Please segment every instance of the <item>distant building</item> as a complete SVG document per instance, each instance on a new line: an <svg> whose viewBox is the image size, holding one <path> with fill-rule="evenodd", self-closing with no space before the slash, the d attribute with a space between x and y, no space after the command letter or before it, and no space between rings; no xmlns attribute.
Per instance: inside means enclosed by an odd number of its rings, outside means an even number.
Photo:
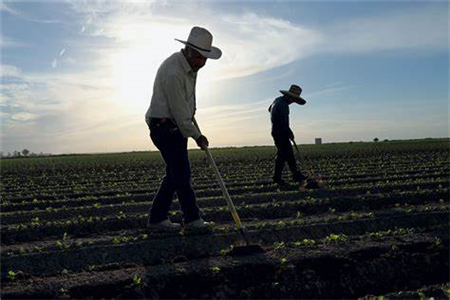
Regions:
<svg viewBox="0 0 450 300"><path fill-rule="evenodd" d="M315 138L315 144L317 145L321 145L322 143L322 138Z"/></svg>

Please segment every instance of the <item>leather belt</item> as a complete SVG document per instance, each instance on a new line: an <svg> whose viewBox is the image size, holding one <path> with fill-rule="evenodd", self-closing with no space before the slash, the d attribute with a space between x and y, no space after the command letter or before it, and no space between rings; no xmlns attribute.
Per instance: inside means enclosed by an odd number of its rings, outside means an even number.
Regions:
<svg viewBox="0 0 450 300"><path fill-rule="evenodd" d="M169 129L173 132L173 131L177 131L178 129L176 125L171 119L167 118L150 118L150 127L159 127L165 125L163 126L168 126Z"/></svg>

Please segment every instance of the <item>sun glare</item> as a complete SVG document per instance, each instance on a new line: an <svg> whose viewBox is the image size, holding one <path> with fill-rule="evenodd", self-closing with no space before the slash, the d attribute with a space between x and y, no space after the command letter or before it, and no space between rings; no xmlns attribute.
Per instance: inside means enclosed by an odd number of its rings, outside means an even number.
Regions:
<svg viewBox="0 0 450 300"><path fill-rule="evenodd" d="M153 88L153 83L157 70L160 65L169 55L178 50L183 46L174 41L174 37L183 39L187 31L183 26L164 26L156 24L143 24L138 26L135 24L126 30L121 29L121 33L124 37L120 50L111 56L111 64L113 67L113 80L118 92L118 98L129 107L133 110L141 110L148 105Z"/></svg>

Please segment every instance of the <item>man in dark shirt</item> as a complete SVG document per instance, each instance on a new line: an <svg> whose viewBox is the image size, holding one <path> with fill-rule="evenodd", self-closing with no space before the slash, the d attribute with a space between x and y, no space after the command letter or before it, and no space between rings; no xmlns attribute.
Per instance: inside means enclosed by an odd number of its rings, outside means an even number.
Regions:
<svg viewBox="0 0 450 300"><path fill-rule="evenodd" d="M279 91L284 95L275 99L271 106L268 108L271 115L272 129L271 133L277 148L277 154L275 164L275 169L273 179L278 185L286 185L285 181L282 178L282 172L284 168L285 162L287 162L293 177L293 180L300 183L306 180L307 177L302 174L297 168L296 162L290 140L294 140L294 135L289 126L289 105L295 102L300 105L304 105L306 101L300 97L302 90L298 85L291 85L289 91L281 90Z"/></svg>

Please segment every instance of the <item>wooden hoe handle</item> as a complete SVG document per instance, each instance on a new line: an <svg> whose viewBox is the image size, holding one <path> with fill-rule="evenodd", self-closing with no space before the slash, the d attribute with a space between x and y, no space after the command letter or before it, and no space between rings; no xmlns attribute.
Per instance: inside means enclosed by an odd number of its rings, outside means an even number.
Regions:
<svg viewBox="0 0 450 300"><path fill-rule="evenodd" d="M209 162L213 169L215 173L216 177L228 206L234 220L236 224L238 229L239 229L243 228L242 224L234 205L229 194L221 176L214 159L208 147L205 147L205 151ZM196 121L194 117L193 119L194 125L195 125L200 132L201 132L197 122Z"/></svg>

